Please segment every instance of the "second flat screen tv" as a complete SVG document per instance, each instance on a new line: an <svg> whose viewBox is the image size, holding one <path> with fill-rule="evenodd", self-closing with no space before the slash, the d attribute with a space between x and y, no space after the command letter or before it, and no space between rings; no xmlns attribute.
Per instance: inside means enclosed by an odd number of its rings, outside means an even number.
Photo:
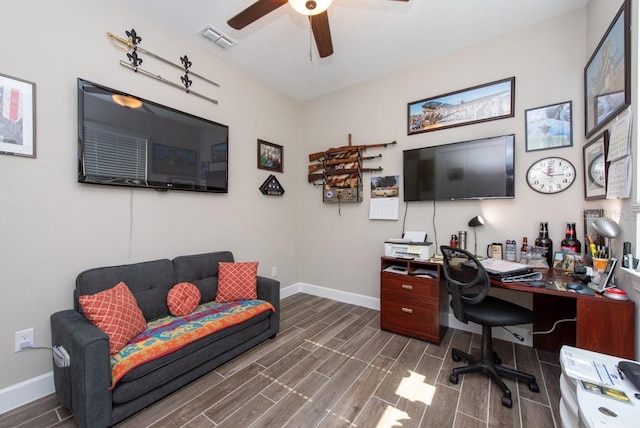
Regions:
<svg viewBox="0 0 640 428"><path fill-rule="evenodd" d="M428 201L494 199L514 198L514 152L515 136L512 134L501 136L409 150L403 151L404 201Z"/></svg>

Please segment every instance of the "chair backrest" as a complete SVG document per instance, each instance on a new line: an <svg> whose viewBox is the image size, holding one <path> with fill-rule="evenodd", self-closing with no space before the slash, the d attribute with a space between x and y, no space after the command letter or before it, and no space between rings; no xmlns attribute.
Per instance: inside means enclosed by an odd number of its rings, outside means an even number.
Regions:
<svg viewBox="0 0 640 428"><path fill-rule="evenodd" d="M472 305L477 304L483 300L488 294L490 290L490 279L485 269L476 257L468 251L444 245L440 247L443 257L443 274L445 278L447 291L452 296L451 306L457 319L462 322L467 323L466 317L464 315L464 305ZM476 268L466 269L462 267L463 262L471 265L475 264Z"/></svg>

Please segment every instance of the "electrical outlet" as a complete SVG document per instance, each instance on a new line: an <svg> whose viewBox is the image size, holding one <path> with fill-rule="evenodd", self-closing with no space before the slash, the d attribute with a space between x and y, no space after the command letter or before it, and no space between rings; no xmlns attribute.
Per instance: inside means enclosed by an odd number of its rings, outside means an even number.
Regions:
<svg viewBox="0 0 640 428"><path fill-rule="evenodd" d="M15 332L14 352L19 352L28 348L35 346L34 335L34 328L27 329Z"/></svg>
<svg viewBox="0 0 640 428"><path fill-rule="evenodd" d="M277 266L273 266L275 267L272 267L271 274L272 277L276 277L277 275Z"/></svg>

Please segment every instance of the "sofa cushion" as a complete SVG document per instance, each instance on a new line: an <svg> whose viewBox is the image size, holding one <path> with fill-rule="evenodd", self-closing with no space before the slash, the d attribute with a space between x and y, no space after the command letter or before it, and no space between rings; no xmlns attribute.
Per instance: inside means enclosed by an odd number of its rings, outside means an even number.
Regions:
<svg viewBox="0 0 640 428"><path fill-rule="evenodd" d="M214 252L176 257L173 261L175 267L176 283L188 281L197 286L201 294L201 304L215 300L217 292L218 280L218 262L234 262L233 254L227 251Z"/></svg>
<svg viewBox="0 0 640 428"><path fill-rule="evenodd" d="M152 261L135 263L126 265L103 267L91 269L80 273L77 278L75 294L76 298L81 295L94 294L111 287L121 281L125 283L133 294L146 320L150 321L169 314L167 303L167 295L169 291L176 283L183 282L176 280L173 264L170 260L164 259ZM75 306L76 310L80 308Z"/></svg>
<svg viewBox="0 0 640 428"><path fill-rule="evenodd" d="M123 282L119 282L116 286L96 294L79 296L79 302L87 318L109 336L110 355L118 353L129 341L146 329L146 323L143 315L133 295L129 289Z"/></svg>
<svg viewBox="0 0 640 428"><path fill-rule="evenodd" d="M257 272L258 262L239 262L235 263L219 262L219 276L218 289L216 297L216 302L228 302L236 300L252 300L257 298Z"/></svg>
<svg viewBox="0 0 640 428"><path fill-rule="evenodd" d="M196 286L188 282L182 282L175 285L169 292L167 298L167 304L171 314L177 317L185 316L191 313L196 309L200 302L201 295L200 292Z"/></svg>

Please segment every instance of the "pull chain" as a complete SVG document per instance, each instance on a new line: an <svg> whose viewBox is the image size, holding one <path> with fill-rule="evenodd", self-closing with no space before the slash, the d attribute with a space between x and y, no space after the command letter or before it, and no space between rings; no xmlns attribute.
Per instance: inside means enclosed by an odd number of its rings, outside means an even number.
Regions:
<svg viewBox="0 0 640 428"><path fill-rule="evenodd" d="M310 27L309 25L310 34L309 41L310 39L309 50L309 57L311 63L312 61L312 45L313 33L311 19L312 21L312 16L309 16L309 21Z"/></svg>

